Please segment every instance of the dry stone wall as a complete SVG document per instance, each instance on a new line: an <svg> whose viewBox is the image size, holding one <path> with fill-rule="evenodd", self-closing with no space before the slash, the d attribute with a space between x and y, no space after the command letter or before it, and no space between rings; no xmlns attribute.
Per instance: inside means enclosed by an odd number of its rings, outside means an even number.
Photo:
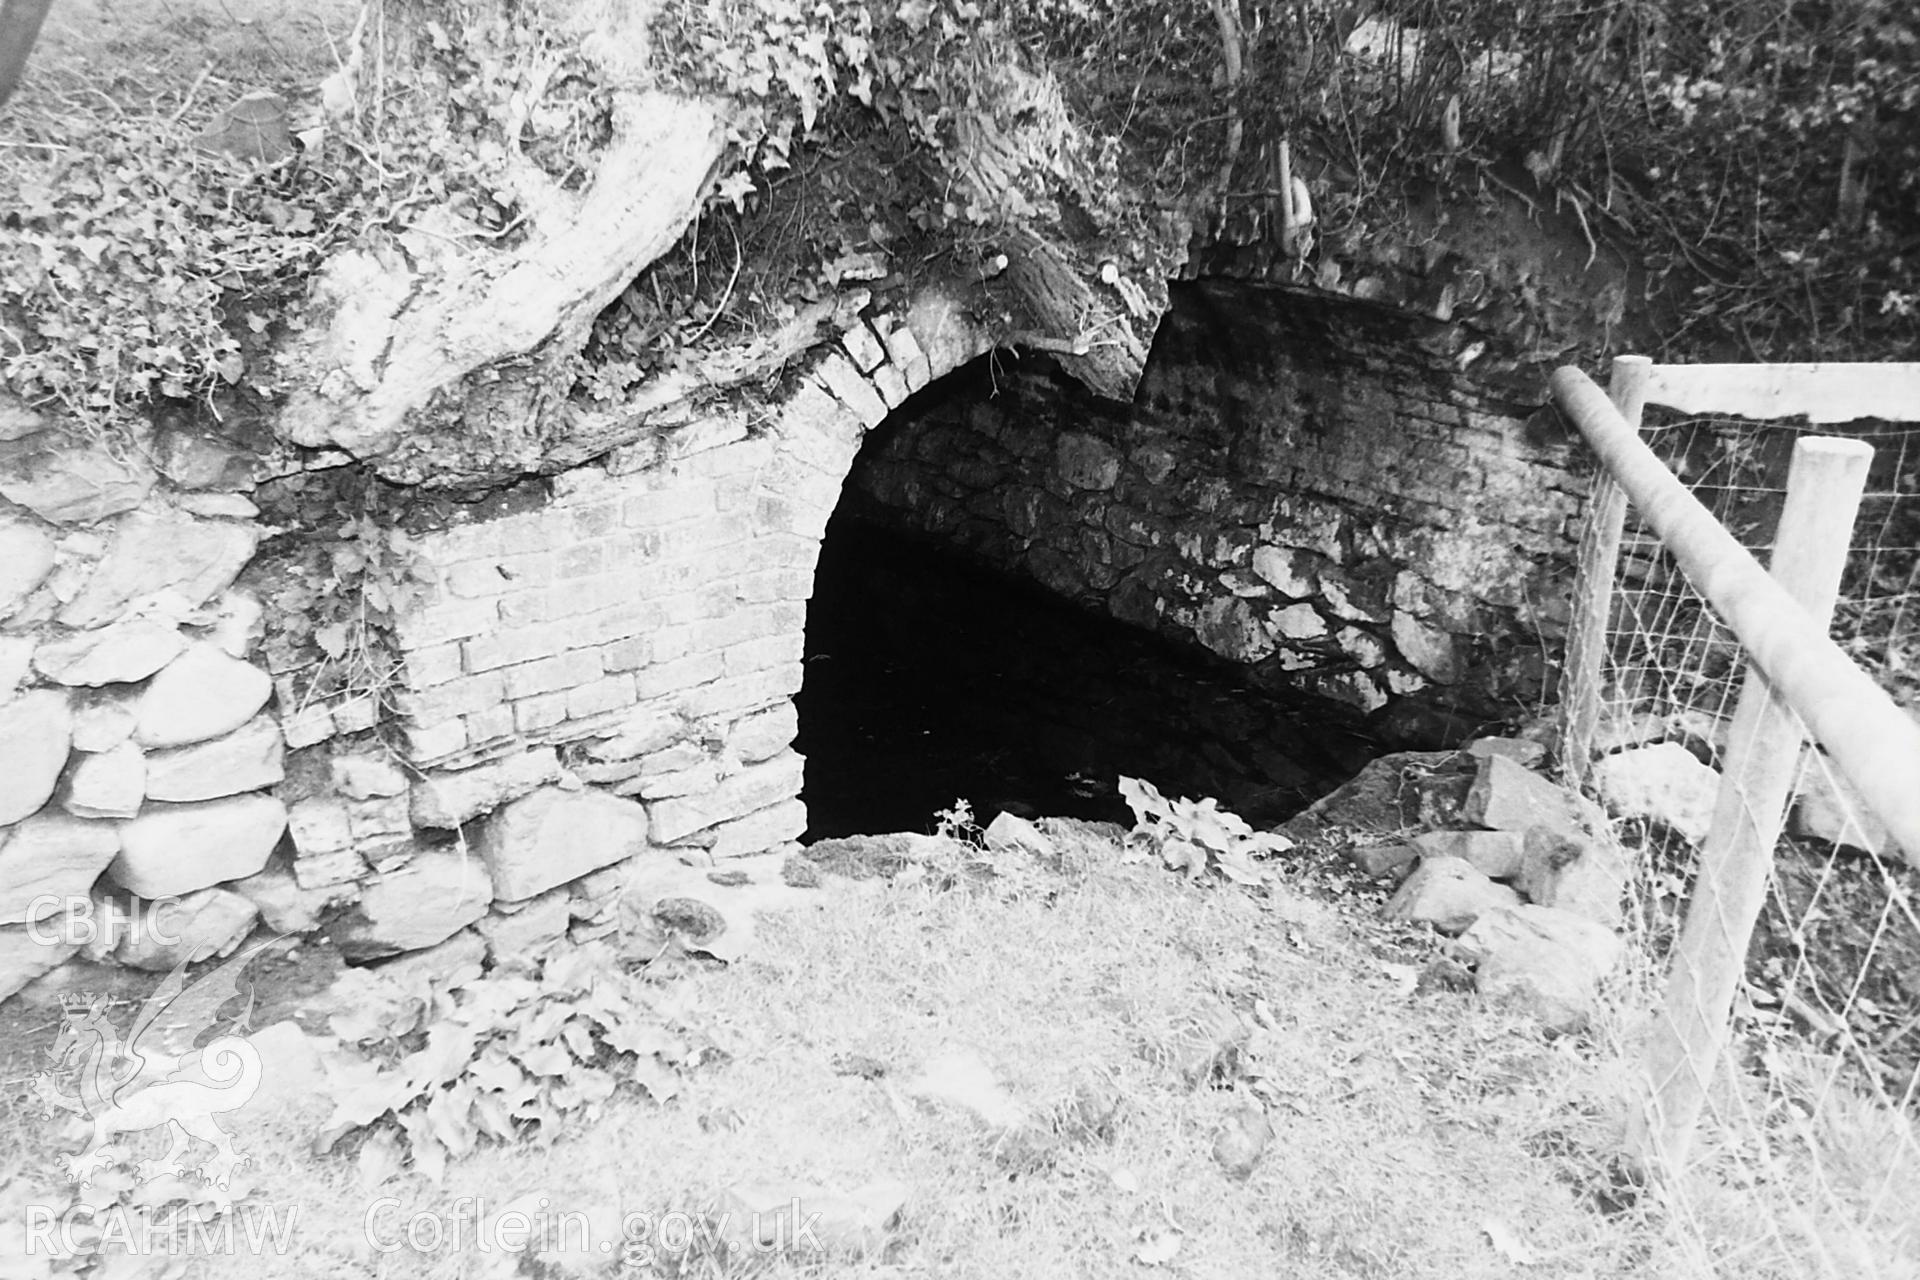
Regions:
<svg viewBox="0 0 1920 1280"><path fill-rule="evenodd" d="M371 696L307 705L287 671L265 669L260 602L235 583L266 531L248 494L272 466L229 441L161 435L120 449L58 437L36 415L9 404L0 415L0 999L76 954L154 969L232 951L258 927L280 934L324 929L347 957L364 961L432 947L515 962L543 942L612 931L634 866L763 853L805 828L794 706L817 547L864 433L935 377L980 353L977 332L950 303L930 295L903 317L856 323L772 406L702 416L552 480L513 513L444 528L419 540L440 581L431 599L402 620L399 720L380 738Z"/></svg>
<svg viewBox="0 0 1920 1280"><path fill-rule="evenodd" d="M0 998L80 950L142 967L168 967L187 954L204 955L238 943L259 915L248 898L216 886L260 872L286 827L286 808L273 790L284 778L285 745L270 706L270 676L249 661L260 635L262 607L234 583L262 537L242 451L217 440L175 433L118 441L72 437L14 405L0 415ZM165 928L141 928L159 898L167 898Z"/></svg>
<svg viewBox="0 0 1920 1280"><path fill-rule="evenodd" d="M850 489L865 508L898 525L928 532L1115 617L1198 643L1270 680L1334 697L1381 718L1390 735L1416 740L1534 706L1564 630L1572 563L1588 480L1555 419L1509 403L1475 383L1473 348L1457 350L1458 327L1353 300L1269 287L1206 283L1177 289L1135 404L1122 410L1092 402L1055 376L1001 367L967 374L979 385L890 426L858 464Z"/></svg>

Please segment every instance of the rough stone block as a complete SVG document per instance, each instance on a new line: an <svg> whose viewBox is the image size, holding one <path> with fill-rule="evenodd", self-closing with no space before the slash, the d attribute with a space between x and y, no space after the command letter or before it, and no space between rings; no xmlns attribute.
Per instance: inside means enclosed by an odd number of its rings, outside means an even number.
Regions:
<svg viewBox="0 0 1920 1280"><path fill-rule="evenodd" d="M256 873L263 867L288 823L287 808L277 799L268 795L252 794L194 803L180 804L148 803L137 818L120 824L121 848L106 872L120 886L148 899L179 895Z"/></svg>
<svg viewBox="0 0 1920 1280"><path fill-rule="evenodd" d="M82 756L68 776L66 790L60 806L75 817L91 819L127 819L135 816L146 796L147 765L145 755L132 742L124 742L108 751Z"/></svg>
<svg viewBox="0 0 1920 1280"><path fill-rule="evenodd" d="M933 375L930 360L910 328L903 324L890 330L886 335L886 346L893 363L904 373L909 391L917 391L929 383Z"/></svg>
<svg viewBox="0 0 1920 1280"><path fill-rule="evenodd" d="M119 519L104 556L82 589L58 614L59 621L70 627L93 627L118 619L136 600L159 595L175 600L191 610L228 588L253 554L261 534L258 526L224 521L205 521L182 515L135 512Z"/></svg>
<svg viewBox="0 0 1920 1280"><path fill-rule="evenodd" d="M62 442L11 452L4 466L0 466L0 495L54 524L86 524L138 507L158 480L155 470L137 455L122 456L103 442Z"/></svg>
<svg viewBox="0 0 1920 1280"><path fill-rule="evenodd" d="M1121 463L1119 454L1106 440L1080 432L1067 432L1059 436L1054 443L1054 465L1057 472L1067 485L1076 490L1107 491L1113 488L1119 477Z"/></svg>
<svg viewBox="0 0 1920 1280"><path fill-rule="evenodd" d="M856 413L867 428L875 427L886 418L889 411L886 402L870 382L842 355L832 352L816 369L814 375L824 387Z"/></svg>
<svg viewBox="0 0 1920 1280"><path fill-rule="evenodd" d="M1545 827L1536 827L1525 833L1522 863L1515 885L1528 900L1539 905L1567 910L1610 928L1617 927L1622 915L1622 902L1632 869L1626 854L1609 841L1573 838Z"/></svg>
<svg viewBox="0 0 1920 1280"><path fill-rule="evenodd" d="M102 959L109 953L120 965L152 972L168 972L178 965L229 955L250 935L259 913L250 899L224 888L209 888L161 904L136 901L117 918L124 926L115 936L98 938L87 948L89 955Z"/></svg>
<svg viewBox="0 0 1920 1280"><path fill-rule="evenodd" d="M414 784L409 798L413 825L428 828L454 828L499 806L559 780L562 771L554 750L549 747L520 753L498 761L457 772L430 775Z"/></svg>
<svg viewBox="0 0 1920 1280"><path fill-rule="evenodd" d="M1460 667L1453 637L1445 632L1420 621L1404 610L1395 610L1391 625L1391 634L1395 646L1406 661L1425 676L1437 683L1452 684L1460 678Z"/></svg>
<svg viewBox="0 0 1920 1280"><path fill-rule="evenodd" d="M667 696L695 688L722 677L725 669L724 658L720 653L701 652L670 662L652 664L633 673L637 698L643 701Z"/></svg>
<svg viewBox="0 0 1920 1280"><path fill-rule="evenodd" d="M778 699L798 692L804 679L804 669L799 660L746 674L734 675L706 684L683 695L680 700L680 708L688 717L730 716L765 706Z"/></svg>
<svg viewBox="0 0 1920 1280"><path fill-rule="evenodd" d="M1644 817L1668 827L1698 846L1710 829L1719 789L1720 774L1697 759L1683 744L1665 742L1605 756L1595 763L1592 774L1593 788L1611 813L1624 817Z"/></svg>
<svg viewBox="0 0 1920 1280"><path fill-rule="evenodd" d="M887 359L887 350L864 321L857 320L840 337L840 343L852 360L856 368L863 373L870 373Z"/></svg>
<svg viewBox="0 0 1920 1280"><path fill-rule="evenodd" d="M1545 758L1546 750L1542 743L1523 738L1488 737L1472 740L1463 749L1466 753L1477 758L1494 755L1502 755L1529 769L1537 768Z"/></svg>
<svg viewBox="0 0 1920 1280"><path fill-rule="evenodd" d="M1417 862L1420 855L1410 844L1396 844L1357 845L1351 848L1349 854L1351 860L1368 878L1378 880L1403 878Z"/></svg>
<svg viewBox="0 0 1920 1280"><path fill-rule="evenodd" d="M402 616L396 624L395 637L403 650L413 650L480 635L494 629L500 620L498 606L492 598L474 599L446 598Z"/></svg>
<svg viewBox="0 0 1920 1280"><path fill-rule="evenodd" d="M294 862L292 870L297 885L304 891L352 885L369 870L366 861L355 850L345 849L330 853L298 857Z"/></svg>
<svg viewBox="0 0 1920 1280"><path fill-rule="evenodd" d="M1482 915L1455 945L1456 952L1477 965L1476 988L1484 998L1520 1009L1558 1031L1573 1031L1585 1026L1592 1012L1600 983L1616 968L1624 953L1624 942L1610 929L1569 912L1535 904L1494 909Z"/></svg>
<svg viewBox="0 0 1920 1280"><path fill-rule="evenodd" d="M566 651L574 637L569 627L564 624L543 622L535 625L492 629L486 634L473 637L465 641L463 646L465 670L476 674L552 656Z"/></svg>
<svg viewBox="0 0 1920 1280"><path fill-rule="evenodd" d="M260 711L272 693L272 681L265 672L230 656L213 643L194 644L157 674L137 701L134 740L149 749L183 746L228 734L244 725Z"/></svg>
<svg viewBox="0 0 1920 1280"><path fill-rule="evenodd" d="M636 698L633 676L629 674L615 674L572 689L567 694L567 718L582 719L632 705Z"/></svg>
<svg viewBox="0 0 1920 1280"><path fill-rule="evenodd" d="M1467 930L1480 916L1499 907L1519 905L1520 899L1513 889L1495 882L1458 857L1425 858L1383 908L1388 918L1433 924L1437 930L1454 936Z"/></svg>
<svg viewBox="0 0 1920 1280"><path fill-rule="evenodd" d="M563 690L519 700L513 704L513 722L515 730L522 734L532 734L564 722L567 718L568 692Z"/></svg>
<svg viewBox="0 0 1920 1280"><path fill-rule="evenodd" d="M720 783L722 775L718 761L702 759L689 767L675 771L646 773L619 789L617 793L650 801L682 796L709 791Z"/></svg>
<svg viewBox="0 0 1920 1280"><path fill-rule="evenodd" d="M564 936L571 921L571 887L562 886L537 896L529 901L510 904L496 902L494 910L475 925L476 931L486 943L488 955L496 968L522 968L530 966L542 948Z"/></svg>
<svg viewBox="0 0 1920 1280"><path fill-rule="evenodd" d="M805 638L803 634L792 633L741 642L728 648L724 655L724 673L731 678L801 662L804 656Z"/></svg>
<svg viewBox="0 0 1920 1280"><path fill-rule="evenodd" d="M355 905L329 928L329 936L349 960L364 960L428 948L444 941L484 916L494 896L487 869L479 858L454 848L423 848L403 867L366 882Z"/></svg>
<svg viewBox="0 0 1920 1280"><path fill-rule="evenodd" d="M547 786L502 807L487 820L477 845L491 875L496 895L507 900L526 899L585 874L627 858L645 847L648 828L647 812L639 805L595 790L570 791Z"/></svg>
<svg viewBox="0 0 1920 1280"><path fill-rule="evenodd" d="M634 709L626 718L617 732L609 737L589 741L584 748L589 759L599 761L625 761L648 755L670 744L689 731L686 720L676 712L656 706L644 706Z"/></svg>
<svg viewBox="0 0 1920 1280"><path fill-rule="evenodd" d="M404 730L409 755L416 764L425 764L446 758L467 747L466 727L462 720L456 718L429 725L408 725Z"/></svg>
<svg viewBox="0 0 1920 1280"><path fill-rule="evenodd" d="M63 692L40 690L26 693L0 707L0 826L14 823L41 809L51 797L72 745L73 719L69 701Z"/></svg>
<svg viewBox="0 0 1920 1280"><path fill-rule="evenodd" d="M904 403L910 392L904 372L899 368L890 364L881 366L870 375L872 383L889 409L897 408Z"/></svg>
<svg viewBox="0 0 1920 1280"><path fill-rule="evenodd" d="M70 686L94 686L141 681L160 670L180 654L186 642L176 628L143 618L137 618L39 644L33 656L33 667L53 682Z"/></svg>
<svg viewBox="0 0 1920 1280"><path fill-rule="evenodd" d="M289 865L276 858L265 868L254 875L231 882L227 887L252 902L268 928L281 935L307 933L317 928L326 912L357 897L357 887L351 883L336 883L310 889L301 887Z"/></svg>
<svg viewBox="0 0 1920 1280"><path fill-rule="evenodd" d="M26 924L0 926L0 1001L10 998L30 982L53 969L78 952L78 943L45 940L48 932L43 929L30 930Z"/></svg>
<svg viewBox="0 0 1920 1280"><path fill-rule="evenodd" d="M409 800L403 794L350 801L346 805L349 830L355 847L364 848L371 842L390 837L411 835Z"/></svg>
<svg viewBox="0 0 1920 1280"><path fill-rule="evenodd" d="M791 701L783 701L767 709L743 717L733 725L726 738L726 749L744 763L757 763L776 755L791 745L798 732L797 711Z"/></svg>
<svg viewBox="0 0 1920 1280"><path fill-rule="evenodd" d="M803 759L791 749L767 761L744 769L704 794L659 801L649 806L654 843L671 845L695 833L798 796L803 778Z"/></svg>
<svg viewBox="0 0 1920 1280"><path fill-rule="evenodd" d="M568 690L597 681L602 675L598 653L592 650L578 650L508 668L505 672L505 690L507 698L516 700L559 690Z"/></svg>
<svg viewBox="0 0 1920 1280"><path fill-rule="evenodd" d="M189 746L149 753L145 762L145 788L148 799L173 802L208 800L274 786L284 778L284 741L276 719L260 714L229 734Z"/></svg>
<svg viewBox="0 0 1920 1280"><path fill-rule="evenodd" d="M462 647L456 640L415 650L405 655L403 674L407 686L414 689L428 689L455 679L464 674Z"/></svg>
<svg viewBox="0 0 1920 1280"><path fill-rule="evenodd" d="M1584 837L1583 825L1589 811L1577 797L1504 756L1480 757L1473 785L1461 810L1465 821L1494 830L1523 832L1534 826L1543 826L1568 837Z"/></svg>
<svg viewBox="0 0 1920 1280"><path fill-rule="evenodd" d="M630 672L647 664L652 658L652 650L647 638L635 636L622 639L600 646L599 651L603 670L612 673Z"/></svg>
<svg viewBox="0 0 1920 1280"><path fill-rule="evenodd" d="M119 850L119 836L112 823L89 821L50 810L30 817L12 827L0 831L0 924L15 924L60 913L65 901L85 897L98 876Z"/></svg>
<svg viewBox="0 0 1920 1280"><path fill-rule="evenodd" d="M351 848L353 841L350 815L346 802L332 795L306 796L288 808L288 828L296 853L303 857L317 856Z"/></svg>
<svg viewBox="0 0 1920 1280"><path fill-rule="evenodd" d="M1426 833L1415 837L1411 842L1422 858L1451 857L1465 861L1486 876L1496 879L1509 879L1520 874L1523 864L1523 838L1520 833L1508 831L1442 831Z"/></svg>
<svg viewBox="0 0 1920 1280"><path fill-rule="evenodd" d="M1860 849L1879 855L1895 848L1891 834L1847 780L1819 753L1810 751L1788 824L1792 834L1815 838L1831 844Z"/></svg>
<svg viewBox="0 0 1920 1280"><path fill-rule="evenodd" d="M796 797L714 828L714 842L709 852L716 859L747 857L765 852L789 841L797 840L807 827L807 811L804 803Z"/></svg>

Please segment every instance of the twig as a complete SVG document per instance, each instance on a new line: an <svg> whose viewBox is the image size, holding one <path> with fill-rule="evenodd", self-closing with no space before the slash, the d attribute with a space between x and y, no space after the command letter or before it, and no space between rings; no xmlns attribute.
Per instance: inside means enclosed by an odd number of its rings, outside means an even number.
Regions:
<svg viewBox="0 0 1920 1280"><path fill-rule="evenodd" d="M170 127L178 124L191 108L198 92L208 79L212 71L212 64L210 63L203 67L196 78L189 87L178 109L168 118L167 123Z"/></svg>
<svg viewBox="0 0 1920 1280"><path fill-rule="evenodd" d="M729 222L729 231L733 238L736 251L736 261L731 275L721 298L705 323L683 344L689 347L697 343L709 330L725 310L741 270L743 261L743 254L738 236Z"/></svg>

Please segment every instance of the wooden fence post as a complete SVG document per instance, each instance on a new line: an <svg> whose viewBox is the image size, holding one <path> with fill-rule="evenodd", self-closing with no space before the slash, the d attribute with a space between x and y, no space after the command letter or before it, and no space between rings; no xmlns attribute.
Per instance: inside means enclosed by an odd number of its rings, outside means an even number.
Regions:
<svg viewBox="0 0 1920 1280"><path fill-rule="evenodd" d="M1600 710L1604 662L1627 500L1625 493L1603 468L1598 475L1587 513L1589 532L1577 572L1560 691L1558 757L1562 778L1575 789L1585 781ZM1640 430L1651 360L1646 356L1625 355L1614 358L1607 394L1631 430Z"/></svg>
<svg viewBox="0 0 1920 1280"><path fill-rule="evenodd" d="M1648 1093L1629 1120L1628 1156L1644 1170L1660 1163L1675 1172L1684 1166L1710 1081L1729 1037L1732 1000L1743 973L1752 930L1765 897L1772 859L1803 746L1803 726L1758 667L1750 663L1729 735L1712 827L1705 840L1686 917L1669 972L1662 1012L1646 1051ZM1770 566L1772 575L1824 630L1829 624L1873 450L1861 440L1804 438L1797 442Z"/></svg>

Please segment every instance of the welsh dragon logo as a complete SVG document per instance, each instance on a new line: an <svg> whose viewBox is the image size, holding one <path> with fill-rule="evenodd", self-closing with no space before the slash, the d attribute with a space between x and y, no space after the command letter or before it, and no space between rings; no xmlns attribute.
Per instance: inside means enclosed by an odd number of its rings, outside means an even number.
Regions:
<svg viewBox="0 0 1920 1280"><path fill-rule="evenodd" d="M92 1121L90 1140L67 1164L68 1179L84 1186L95 1173L128 1162L129 1152L115 1138L168 1126L172 1145L163 1158L141 1162L134 1171L140 1182L195 1172L182 1162L197 1140L214 1148L196 1171L206 1183L225 1190L233 1174L250 1162L214 1117L247 1105L260 1085L262 1066L258 1049L239 1033L251 1011L251 988L245 1010L197 1053L197 1065L187 1058L195 1040L218 1024L221 1007L241 994L240 978L248 963L281 940L276 938L239 954L188 983L185 962L173 969L139 1008L123 1032L108 1020L105 998L65 1009L66 1023L53 1049L56 1066L35 1076L36 1093L51 1108Z"/></svg>

